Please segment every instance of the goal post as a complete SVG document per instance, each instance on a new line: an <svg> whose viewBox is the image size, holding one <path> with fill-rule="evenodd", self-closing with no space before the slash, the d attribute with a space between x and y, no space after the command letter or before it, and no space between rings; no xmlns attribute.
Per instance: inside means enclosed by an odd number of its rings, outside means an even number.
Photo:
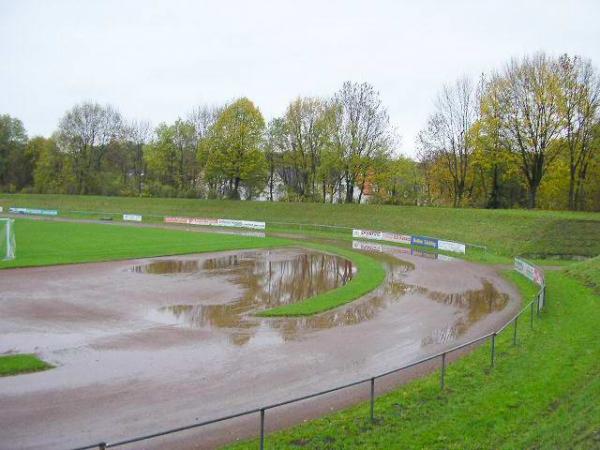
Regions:
<svg viewBox="0 0 600 450"><path fill-rule="evenodd" d="M15 259L16 255L16 244L14 228L14 219L6 218L0 218L0 259L5 261Z"/></svg>

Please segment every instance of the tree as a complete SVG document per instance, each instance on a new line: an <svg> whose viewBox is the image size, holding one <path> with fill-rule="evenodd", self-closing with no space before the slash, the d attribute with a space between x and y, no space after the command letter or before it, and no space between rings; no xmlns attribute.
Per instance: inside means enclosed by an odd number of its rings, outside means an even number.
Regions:
<svg viewBox="0 0 600 450"><path fill-rule="evenodd" d="M146 175L146 166L144 158L144 147L150 142L152 134L152 129L150 123L145 121L141 121L133 120L127 126L127 139L133 148L132 163L132 174L135 180L138 195L142 194L144 176Z"/></svg>
<svg viewBox="0 0 600 450"><path fill-rule="evenodd" d="M527 182L529 193L528 207L535 208L537 192L546 170L558 154L558 147L549 146L555 138L559 136L561 129L561 122L559 114L559 82L556 73L556 64L543 53L539 53L531 57L524 57L521 61L513 60L507 65L503 73L497 81L503 87L500 91L501 118L500 131L504 144L520 157L521 170Z"/></svg>
<svg viewBox="0 0 600 450"><path fill-rule="evenodd" d="M70 193L71 169L67 161L66 155L59 150L55 140L51 138L36 137L30 141L29 145L36 148L37 160L33 174L34 182L34 191L41 193Z"/></svg>
<svg viewBox="0 0 600 450"><path fill-rule="evenodd" d="M354 195L358 177L367 173L370 165L377 154L388 152L392 144L393 138L387 112L380 99L379 93L368 83L360 83L345 82L340 90L333 96L332 107L335 112L334 117L334 142L342 155L344 179L346 191L344 200L351 204L354 200Z"/></svg>
<svg viewBox="0 0 600 450"><path fill-rule="evenodd" d="M492 77L491 81L487 81L482 77L481 86L482 95L479 103L480 113L480 119L474 123L469 132L474 148L472 159L472 166L477 175L477 190L483 197L481 204L488 208L501 208L512 207L515 200L514 195L515 186L519 186L517 172L519 168L517 157L503 141L500 133L501 119L501 106L499 101L502 85L498 81L499 77Z"/></svg>
<svg viewBox="0 0 600 450"><path fill-rule="evenodd" d="M20 167L20 163L23 158L27 143L27 136L23 125L21 121L8 115L0 115L0 186L7 186L12 189L19 189L24 186L17 186L22 178L20 175L24 168Z"/></svg>
<svg viewBox="0 0 600 450"><path fill-rule="evenodd" d="M75 106L65 114L59 123L57 142L59 149L67 154L71 159L77 186L77 192L82 194L98 192L98 182L102 169L102 165L110 143L120 139L123 131L121 114L110 106L102 106L96 103L87 102Z"/></svg>
<svg viewBox="0 0 600 450"><path fill-rule="evenodd" d="M571 210L581 208L581 191L593 153L596 149L591 145L593 137L593 127L597 121L600 107L600 79L596 73L590 61L577 56L571 57L565 54L558 59L558 78L560 86L558 100L561 123L564 130L564 140L568 155L569 175L568 205Z"/></svg>
<svg viewBox="0 0 600 450"><path fill-rule="evenodd" d="M438 95L435 104L435 111L429 118L425 129L419 133L418 139L420 146L420 159L428 158L443 165L451 180L450 188L454 207L461 206L464 196L469 189L468 182L471 158L474 148L469 131L478 118L478 96L475 88L471 80L467 78L460 78L455 84L450 86L446 85Z"/></svg>
<svg viewBox="0 0 600 450"><path fill-rule="evenodd" d="M246 191L246 197L249 198L261 190L266 180L266 163L265 156L261 149L263 134L265 123L261 113L248 98L240 98L224 109L211 129L209 138L206 162L206 177L215 185L219 185L227 197L234 199L240 199L240 187L244 187Z"/></svg>

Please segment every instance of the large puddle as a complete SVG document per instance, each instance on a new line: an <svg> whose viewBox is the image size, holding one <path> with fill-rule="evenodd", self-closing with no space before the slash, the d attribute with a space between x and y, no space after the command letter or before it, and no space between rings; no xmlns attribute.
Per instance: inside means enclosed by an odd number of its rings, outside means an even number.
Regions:
<svg viewBox="0 0 600 450"><path fill-rule="evenodd" d="M253 315L258 311L296 302L344 285L351 280L356 270L351 261L337 256L300 249L249 251L217 257L180 258L162 259L131 267L132 272L155 276L182 277L188 280L197 280L199 295L203 288L203 280L215 277L224 284L235 286L240 294L227 303L209 304L204 301L194 304L174 304L149 311L146 318L156 322L196 328L220 328L227 332L231 343L244 345L260 331L268 330L275 331L283 340L293 339L303 332L357 324L371 319L383 309L398 304L408 296L418 296L424 308L435 308L444 305L453 309L452 319L445 326L434 329L430 335L422 339L422 345L452 342L487 315L504 309L509 301L508 295L499 293L491 282L482 280L483 288L450 294L405 283L407 272L414 269L414 264L397 259L405 250L383 246L360 246L354 242L353 249L366 251L384 265L388 275L383 285L366 298L315 316L295 318L265 319ZM429 259L436 258L435 254L412 251L411 255ZM447 257L438 264L445 264Z"/></svg>

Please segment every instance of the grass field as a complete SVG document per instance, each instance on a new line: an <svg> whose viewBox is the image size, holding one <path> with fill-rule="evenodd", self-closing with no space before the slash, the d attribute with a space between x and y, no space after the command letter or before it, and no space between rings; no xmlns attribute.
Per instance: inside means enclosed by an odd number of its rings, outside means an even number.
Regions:
<svg viewBox="0 0 600 450"><path fill-rule="evenodd" d="M507 257L523 254L548 255L573 255L594 256L600 254L600 213L584 213L516 210L492 210L408 207L377 205L338 205L307 203L303 204L292 203L203 200L50 195L0 194L0 206L33 207L58 209L61 215L83 218L99 218L113 213L116 220L123 212L144 214L144 220L160 222L164 215L169 215L264 220L270 230L292 229L297 231L297 226L286 225L281 223L321 224L376 229L425 235L487 245L491 252ZM349 235L349 230L338 230L344 233Z"/></svg>
<svg viewBox="0 0 600 450"><path fill-rule="evenodd" d="M600 330L600 298L574 277L588 277L572 265L570 276L560 272L547 273L549 307L531 331L526 320L520 323L517 346L512 346L512 326L497 338L497 367L490 369L489 343L451 365L446 372L446 390L441 392L438 372L377 399L375 408L376 422L372 425L369 420L369 405L365 404L267 436L266 447L271 448L399 449L404 448L474 449L487 448L540 448L545 449L568 448L588 449L600 447ZM525 295L532 295L538 288L516 273L510 275ZM232 449L258 448L256 440L232 445ZM595 258L588 266L600 269L600 258Z"/></svg>
<svg viewBox="0 0 600 450"><path fill-rule="evenodd" d="M0 356L0 377L35 372L46 370L52 368L53 366L41 360L32 354L20 354L16 355L10 355Z"/></svg>

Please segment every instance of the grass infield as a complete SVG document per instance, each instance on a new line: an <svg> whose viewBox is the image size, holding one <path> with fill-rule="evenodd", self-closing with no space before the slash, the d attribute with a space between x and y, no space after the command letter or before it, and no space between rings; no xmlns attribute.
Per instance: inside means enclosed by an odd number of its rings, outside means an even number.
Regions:
<svg viewBox="0 0 600 450"><path fill-rule="evenodd" d="M53 366L39 359L36 355L30 354L17 354L15 355L10 355L0 356L0 377L35 372L46 370L52 368Z"/></svg>

